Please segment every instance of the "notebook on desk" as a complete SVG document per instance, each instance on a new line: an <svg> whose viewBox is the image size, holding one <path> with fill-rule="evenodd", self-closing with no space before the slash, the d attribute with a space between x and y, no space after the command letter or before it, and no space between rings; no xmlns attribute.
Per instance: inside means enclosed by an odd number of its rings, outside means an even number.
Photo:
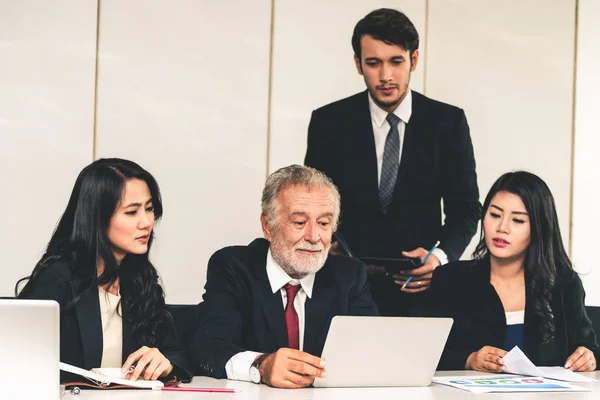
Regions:
<svg viewBox="0 0 600 400"><path fill-rule="evenodd" d="M321 356L327 360L327 378L315 378L314 387L379 387L428 386L431 382L443 350L453 322L451 318L366 317L353 316L335 316L332 321Z"/></svg>
<svg viewBox="0 0 600 400"><path fill-rule="evenodd" d="M89 371L72 365L60 362L60 369L69 373L78 375L86 379L80 382L66 382L65 386L69 387L74 386L84 386L100 388L128 388L151 389L164 387L165 385L162 381L154 380L145 380L141 379L135 380L127 380L125 374L122 374L120 368L95 368ZM180 383L177 381L171 381L166 386L176 386Z"/></svg>
<svg viewBox="0 0 600 400"><path fill-rule="evenodd" d="M0 301L0 319L2 326L0 337L0 354L2 358L0 365L0 375L10 383L10 387L25 390L27 398L38 399L58 399L60 395L59 374L59 306L57 302L45 300L4 300Z"/></svg>

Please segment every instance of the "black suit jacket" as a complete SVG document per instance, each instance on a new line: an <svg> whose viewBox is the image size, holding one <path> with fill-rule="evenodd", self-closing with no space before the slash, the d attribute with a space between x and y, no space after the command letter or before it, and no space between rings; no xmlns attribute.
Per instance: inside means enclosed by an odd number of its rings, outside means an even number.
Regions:
<svg viewBox="0 0 600 400"><path fill-rule="evenodd" d="M72 261L62 259L48 266L27 291L25 298L54 300L58 302L61 308L60 317L60 361L89 370L100 367L103 347L103 338L99 296L97 287L86 291L94 277L95 271L82 272L77 269ZM166 337L161 345L157 346L161 353L174 365L173 374L183 381L190 381L192 376L188 369L188 363L170 321L170 328ZM144 345L133 341L133 328L134 322L128 318L128 305L133 300L128 291L128 287L122 283L120 287L122 306L123 334L122 355L124 363L128 356ZM73 307L65 309L79 293L85 291L78 303ZM61 381L72 380L72 376L61 372Z"/></svg>
<svg viewBox="0 0 600 400"><path fill-rule="evenodd" d="M449 261L458 260L476 231L481 211L473 149L468 126L463 110L428 98L416 92L412 91L412 114L406 126L400 164L394 194L386 216L380 210L375 144L367 91L314 110L308 130L308 145L305 164L320 170L330 177L338 188L341 196L341 221L338 230L344 237L356 257L400 257L402 252L420 247L428 249L438 240ZM390 277L370 274L369 280L373 297L382 315L406 315L414 303L419 303L426 294L407 294L399 290ZM445 220L442 226L441 203L443 198Z"/></svg>
<svg viewBox="0 0 600 400"><path fill-rule="evenodd" d="M470 354L486 345L503 348L506 334L506 321L504 309L500 299L490 281L490 263L486 260L453 263L437 268L434 273L428 301L414 315L449 317L454 318L454 323L438 368L448 370L464 369L466 360ZM551 306L555 323L555 340L543 345L540 338L540 322L533 309L530 279L526 275L526 299L524 329L525 335L524 351L534 364L542 366L562 366L577 347L584 346L594 352L597 361L600 357L600 353L591 321L587 316L584 305L585 293L579 276L575 274L569 278L559 277L552 293Z"/></svg>
<svg viewBox="0 0 600 400"><path fill-rule="evenodd" d="M226 378L225 365L232 356L246 350L271 353L288 346L286 321L280 291L272 293L266 270L266 260L269 243L266 239L256 239L247 246L227 247L216 252L209 260L204 298L192 343L192 355L200 374L220 378ZM364 265L347 257L329 255L325 265L316 274L312 296L305 301L305 326L303 351L317 356L321 355L332 318L337 315L377 315L377 309L370 296Z"/></svg>
<svg viewBox="0 0 600 400"><path fill-rule="evenodd" d="M357 256L398 257L403 251L421 247L428 249L439 239L441 248L452 262L459 258L475 233L481 210L473 149L468 126L463 110L428 98L416 92L412 91L412 114L406 127L401 159L394 195L386 216L380 211L375 144L367 92L366 91L314 110L308 130L308 146L304 164L320 170L330 177L339 189L342 201L340 230ZM443 198L445 221L442 227L441 205Z"/></svg>

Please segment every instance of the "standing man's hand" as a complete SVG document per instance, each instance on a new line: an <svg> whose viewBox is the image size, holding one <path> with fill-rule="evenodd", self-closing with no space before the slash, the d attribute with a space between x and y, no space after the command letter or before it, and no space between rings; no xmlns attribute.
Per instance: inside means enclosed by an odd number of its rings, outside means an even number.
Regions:
<svg viewBox="0 0 600 400"><path fill-rule="evenodd" d="M403 270L398 273L393 275L395 283L401 287L411 275L413 277L406 287L402 290L408 293L416 293L424 291L429 288L434 270L441 264L439 259L432 253L425 264L417 268L407 270ZM421 247L407 252L402 252L403 255L407 257L417 257L422 260L427 256L428 251Z"/></svg>
<svg viewBox="0 0 600 400"><path fill-rule="evenodd" d="M282 388L301 388L309 386L313 384L315 377L325 378L326 374L325 367L326 363L325 360L302 351L288 348L281 348L276 352L268 356L260 365L259 369L263 382L273 387Z"/></svg>

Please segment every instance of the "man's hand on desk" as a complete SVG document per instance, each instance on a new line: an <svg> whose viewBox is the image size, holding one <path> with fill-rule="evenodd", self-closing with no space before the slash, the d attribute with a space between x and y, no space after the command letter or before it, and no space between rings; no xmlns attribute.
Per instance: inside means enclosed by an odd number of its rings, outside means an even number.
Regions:
<svg viewBox="0 0 600 400"><path fill-rule="evenodd" d="M430 285L433 272L441 263L439 259L433 254L431 254L425 264L417 268L401 271L398 273L393 275L395 283L401 287L402 287L408 278L412 276L411 280L403 290L408 293L416 293L424 291L428 289ZM423 248L418 248L408 252L402 252L403 255L407 257L417 257L422 260L427 256L428 252Z"/></svg>
<svg viewBox="0 0 600 400"><path fill-rule="evenodd" d="M301 388L309 386L314 382L315 377L319 377L323 378L326 376L325 367L325 360L295 349L281 348L277 352L270 355L261 363L259 368L263 382L273 387L282 388Z"/></svg>

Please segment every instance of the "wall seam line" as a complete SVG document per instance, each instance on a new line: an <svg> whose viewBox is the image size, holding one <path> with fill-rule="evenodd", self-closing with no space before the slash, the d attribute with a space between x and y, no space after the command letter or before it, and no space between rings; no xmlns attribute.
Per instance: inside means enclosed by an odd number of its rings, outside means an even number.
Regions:
<svg viewBox="0 0 600 400"><path fill-rule="evenodd" d="M97 12L96 39L95 60L94 83L93 125L92 152L92 161L95 161L97 157L97 127L98 105L98 85L99 63L99 56L100 34L100 26L101 0L97 0Z"/></svg>
<svg viewBox="0 0 600 400"><path fill-rule="evenodd" d="M270 170L271 146L271 135L272 103L273 70L273 60L274 38L275 10L275 0L271 0L271 13L270 30L269 53L268 78L268 86L267 109L267 121L266 144L266 164L265 179L268 178Z"/></svg>

